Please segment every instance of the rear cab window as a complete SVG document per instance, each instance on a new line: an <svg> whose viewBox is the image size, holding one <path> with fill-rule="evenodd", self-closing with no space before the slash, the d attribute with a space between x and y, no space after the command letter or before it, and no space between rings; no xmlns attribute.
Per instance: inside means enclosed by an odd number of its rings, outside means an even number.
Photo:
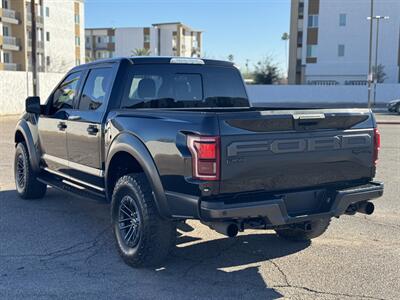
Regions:
<svg viewBox="0 0 400 300"><path fill-rule="evenodd" d="M130 66L126 78L126 83L121 104L121 108L179 108L202 107L248 107L249 103L244 85L239 71L233 67L210 65L159 64L138 64Z"/></svg>

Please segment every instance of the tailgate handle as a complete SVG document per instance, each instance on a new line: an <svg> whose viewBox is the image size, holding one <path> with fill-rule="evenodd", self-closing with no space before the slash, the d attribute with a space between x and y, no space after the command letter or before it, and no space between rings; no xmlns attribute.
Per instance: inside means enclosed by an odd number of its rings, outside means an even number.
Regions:
<svg viewBox="0 0 400 300"><path fill-rule="evenodd" d="M323 114L306 114L302 115L295 115L293 116L295 120L297 120L299 126L314 126L318 125L318 121L325 119L325 115Z"/></svg>
<svg viewBox="0 0 400 300"><path fill-rule="evenodd" d="M294 119L303 120L316 120L325 119L325 115L323 114L306 114L302 115L293 115Z"/></svg>

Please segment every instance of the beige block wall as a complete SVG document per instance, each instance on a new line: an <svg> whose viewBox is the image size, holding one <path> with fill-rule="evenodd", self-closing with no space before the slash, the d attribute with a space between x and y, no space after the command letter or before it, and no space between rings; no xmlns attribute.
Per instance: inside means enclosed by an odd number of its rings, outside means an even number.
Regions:
<svg viewBox="0 0 400 300"><path fill-rule="evenodd" d="M0 115L7 115L20 114L24 111L25 105L25 100L28 95L32 95L32 77L30 72L12 71L0 71ZM65 74L63 73L39 73L39 86L40 90L39 93L42 103L44 103L51 92Z"/></svg>

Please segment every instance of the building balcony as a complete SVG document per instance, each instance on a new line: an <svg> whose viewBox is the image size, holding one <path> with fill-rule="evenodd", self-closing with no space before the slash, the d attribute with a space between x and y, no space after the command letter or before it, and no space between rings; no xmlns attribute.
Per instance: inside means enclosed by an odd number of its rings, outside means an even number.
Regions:
<svg viewBox="0 0 400 300"><path fill-rule="evenodd" d="M19 69L19 65L15 63L4 63L4 70L7 71L18 71Z"/></svg>
<svg viewBox="0 0 400 300"><path fill-rule="evenodd" d="M102 50L115 51L115 43L110 42L108 43L96 43L94 46L94 50Z"/></svg>
<svg viewBox="0 0 400 300"><path fill-rule="evenodd" d="M43 16L36 15L36 23L40 25L43 24ZM26 17L27 17L26 21L27 19L27 24L29 24L30 26L32 19L32 14L29 12L27 12Z"/></svg>
<svg viewBox="0 0 400 300"><path fill-rule="evenodd" d="M19 15L16 11L9 9L2 8L1 7L0 12L1 21L5 23L18 24L19 24Z"/></svg>
<svg viewBox="0 0 400 300"><path fill-rule="evenodd" d="M39 51L44 49L44 41L37 41L37 50ZM28 50L31 50L32 46L32 39L28 39Z"/></svg>
<svg viewBox="0 0 400 300"><path fill-rule="evenodd" d="M3 49L5 50L18 51L20 50L20 46L19 41L16 37L8 36L3 36Z"/></svg>

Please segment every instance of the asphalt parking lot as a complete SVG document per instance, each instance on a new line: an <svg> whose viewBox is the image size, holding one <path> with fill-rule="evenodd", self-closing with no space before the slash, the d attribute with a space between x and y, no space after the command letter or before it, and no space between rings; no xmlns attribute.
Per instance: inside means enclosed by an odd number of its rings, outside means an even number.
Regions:
<svg viewBox="0 0 400 300"><path fill-rule="evenodd" d="M114 247L110 226L108 205L78 198L50 189L44 199L37 201L21 201L16 195L13 181L12 168L14 151L13 134L16 117L1 117L0 124L0 299L29 298L101 298L140 299L161 298L165 299L210 298L231 298L274 299L283 297L290 299L400 299L400 125L380 125L382 144L377 179L385 182L385 196L375 201L377 211L371 216L345 216L333 221L326 234L310 243L291 243L278 239L272 231L246 231L234 239L225 238L197 222L188 222L195 229L181 234L175 251L164 267L156 270L132 269L123 263ZM400 116L379 115L378 120L386 118L400 121Z"/></svg>

